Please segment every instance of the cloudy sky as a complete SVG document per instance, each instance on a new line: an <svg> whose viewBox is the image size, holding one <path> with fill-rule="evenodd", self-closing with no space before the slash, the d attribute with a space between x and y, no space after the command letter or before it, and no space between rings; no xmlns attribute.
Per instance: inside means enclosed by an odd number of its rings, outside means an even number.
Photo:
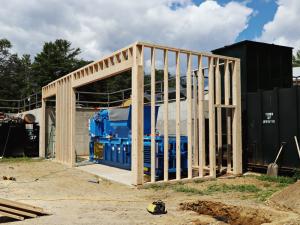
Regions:
<svg viewBox="0 0 300 225"><path fill-rule="evenodd" d="M20 54L28 53L33 56L41 50L42 44L46 41L53 41L58 38L70 40L74 47L79 47L83 50L81 55L84 59L95 60L112 51L139 40L147 41L195 50L203 50L207 51L245 39L256 40L286 45L300 49L300 28L298 24L300 20L300 0L242 0L238 1L226 0L211 1L197 0L77 0L0 0L0 38L8 38L14 46L14 51Z"/></svg>

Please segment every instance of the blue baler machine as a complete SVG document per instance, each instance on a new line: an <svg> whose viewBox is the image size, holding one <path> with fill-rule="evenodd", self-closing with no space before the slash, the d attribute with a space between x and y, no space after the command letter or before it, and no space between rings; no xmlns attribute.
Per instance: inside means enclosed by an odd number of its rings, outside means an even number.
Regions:
<svg viewBox="0 0 300 225"><path fill-rule="evenodd" d="M95 113L93 117L89 121L90 143L90 161L125 169L131 169L131 116L132 108L130 107L107 109L103 109ZM144 170L145 174L150 174L151 162L151 106L144 106ZM156 177L163 177L163 172L164 162L163 158L164 154L164 136L156 134ZM169 136L169 173L176 173L176 140L175 136ZM187 136L181 136L181 172L187 172ZM157 121L158 105L156 108L156 112L155 125Z"/></svg>

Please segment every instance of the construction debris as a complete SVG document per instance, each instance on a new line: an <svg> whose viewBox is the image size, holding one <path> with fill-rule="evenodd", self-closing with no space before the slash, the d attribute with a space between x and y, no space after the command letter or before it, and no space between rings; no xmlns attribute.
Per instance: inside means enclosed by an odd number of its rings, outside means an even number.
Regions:
<svg viewBox="0 0 300 225"><path fill-rule="evenodd" d="M26 204L14 201L3 199L0 198L0 216L3 216L19 220L22 220L30 218L36 218L36 217L44 215L48 215L49 214L45 213L43 209L38 207L33 206Z"/></svg>
<svg viewBox="0 0 300 225"><path fill-rule="evenodd" d="M3 176L3 180L7 180L16 181L16 178L15 177L11 177Z"/></svg>

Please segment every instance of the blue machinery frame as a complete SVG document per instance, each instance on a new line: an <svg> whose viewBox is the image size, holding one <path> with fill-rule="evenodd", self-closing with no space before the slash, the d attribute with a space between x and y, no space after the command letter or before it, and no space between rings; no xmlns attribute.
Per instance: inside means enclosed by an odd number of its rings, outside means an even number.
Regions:
<svg viewBox="0 0 300 225"><path fill-rule="evenodd" d="M121 118L122 120L111 119L110 116L114 110L121 110L119 109L103 109L96 113L89 121L90 141L90 161L129 170L131 169L131 114L132 108L128 107L126 108L122 108L122 110L128 113L127 119ZM149 175L151 172L151 135L150 137L151 129L151 106L144 106L144 173ZM155 138L156 148L156 177L163 177L164 159L164 136L157 133ZM168 140L169 142L169 175L176 172L176 136L169 136ZM181 170L184 174L187 170L187 143L188 139L187 136L181 136ZM156 125L158 110L158 105L156 108L156 119L155 123Z"/></svg>

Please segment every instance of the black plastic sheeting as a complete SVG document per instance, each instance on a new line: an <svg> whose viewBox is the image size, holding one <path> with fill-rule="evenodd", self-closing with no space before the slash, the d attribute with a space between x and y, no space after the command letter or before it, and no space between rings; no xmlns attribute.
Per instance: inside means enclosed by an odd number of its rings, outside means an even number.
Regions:
<svg viewBox="0 0 300 225"><path fill-rule="evenodd" d="M246 147L244 157L244 161L251 165L261 166L265 166L274 161L278 152L282 142L286 142L281 155L278 161L280 167L289 169L300 168L300 162L294 138L296 135L300 144L300 87L295 86L291 88L282 88L266 91L260 91L247 94L247 113L244 130L246 129L246 135L244 135L244 139Z"/></svg>
<svg viewBox="0 0 300 225"><path fill-rule="evenodd" d="M27 130L26 127L26 123L6 122L4 123L0 123L0 156L9 157L27 156L28 157L37 157L39 154L39 127L35 124L27 124Z"/></svg>

